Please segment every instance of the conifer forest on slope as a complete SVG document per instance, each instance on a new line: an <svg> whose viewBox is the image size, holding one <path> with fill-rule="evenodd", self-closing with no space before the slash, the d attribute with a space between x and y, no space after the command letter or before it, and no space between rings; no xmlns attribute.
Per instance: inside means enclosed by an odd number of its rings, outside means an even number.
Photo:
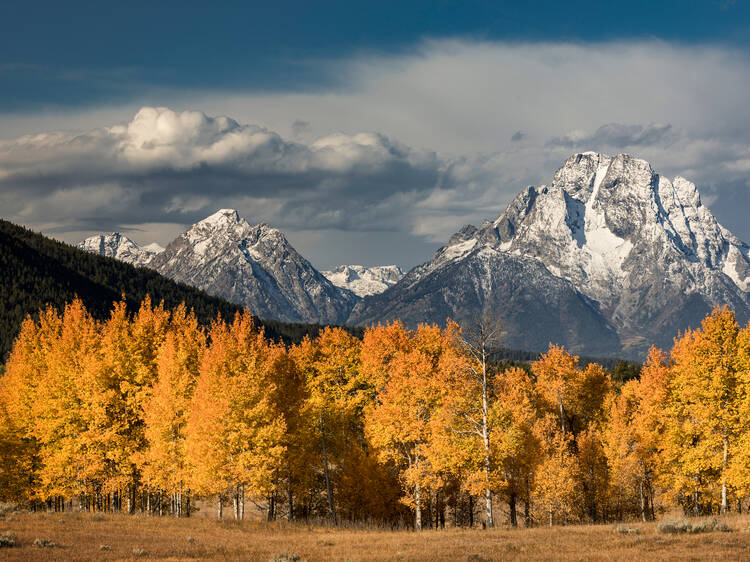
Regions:
<svg viewBox="0 0 750 562"><path fill-rule="evenodd" d="M124 296L130 308L136 308L147 295L171 309L183 302L194 311L201 324L207 324L219 314L226 318L232 318L242 307L187 285L175 282L147 268L133 266L121 261L85 252L4 220L0 220L0 365L4 361L25 317L50 304L59 310L75 297L79 297L93 316L98 319L106 319L113 302ZM262 323L268 336L287 341L300 341L305 334L315 334L322 328L316 325L284 323L265 319Z"/></svg>

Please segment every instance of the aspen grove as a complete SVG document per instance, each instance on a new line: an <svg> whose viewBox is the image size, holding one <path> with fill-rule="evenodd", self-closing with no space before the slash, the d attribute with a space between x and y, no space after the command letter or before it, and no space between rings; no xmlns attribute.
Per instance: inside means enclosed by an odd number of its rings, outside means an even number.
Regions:
<svg viewBox="0 0 750 562"><path fill-rule="evenodd" d="M688 515L741 511L750 491L750 327L741 328L728 308L717 308L698 328L679 335L670 354L652 347L640 376L619 386L599 364L581 365L577 357L554 345L535 362L523 367L488 361L490 350L449 321L445 328L425 324L412 331L399 322L367 328L361 340L338 328L325 328L317 336L289 346L268 339L248 312L215 321L205 330L185 305L170 311L146 299L136 312L116 302L107 321L94 320L79 299L69 303L61 313L50 307L24 322L0 379L0 500L26 504L35 509L69 510L74 502L82 510L189 516L200 500L211 499L218 517L242 518L248 501L269 519L370 523L387 526L442 527L447 525L541 525L656 517L659 512L679 505Z"/></svg>

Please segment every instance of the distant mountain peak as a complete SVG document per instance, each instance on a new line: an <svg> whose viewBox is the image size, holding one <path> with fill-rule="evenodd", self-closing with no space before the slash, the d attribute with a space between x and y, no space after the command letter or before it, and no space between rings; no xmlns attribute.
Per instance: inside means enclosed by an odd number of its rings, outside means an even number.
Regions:
<svg viewBox="0 0 750 562"><path fill-rule="evenodd" d="M152 268L169 277L203 289L210 293L245 306L262 318L294 322L331 323L344 323L358 298L350 291L336 287L295 250L281 231L264 223L251 225L233 209L222 209L190 227L169 244L164 252L151 263Z"/></svg>
<svg viewBox="0 0 750 562"><path fill-rule="evenodd" d="M238 211L234 209L220 209L220 210L198 222L196 225L209 226L217 226L225 224L231 224L239 222L241 221Z"/></svg>
<svg viewBox="0 0 750 562"><path fill-rule="evenodd" d="M137 266L146 266L154 257L164 249L157 244L151 244L147 246L141 247L128 237L118 232L111 232L113 233L97 235L87 238L76 246L79 248L86 251L104 256L118 259Z"/></svg>
<svg viewBox="0 0 750 562"><path fill-rule="evenodd" d="M204 290L209 293L248 307L253 313L262 318L296 322L327 323L344 323L358 298L352 292L335 286L295 250L281 231L264 223L251 225L234 209L221 209L215 213L193 224L167 245L166 250L157 245L140 247L125 237L115 238L111 235L103 236L107 240L104 251L98 237L91 237L78 246L84 249L140 265L147 265L166 276Z"/></svg>
<svg viewBox="0 0 750 562"><path fill-rule="evenodd" d="M393 265L368 267L360 265L342 265L330 270L321 273L338 287L348 290L360 297L364 297L381 293L400 280L403 276L403 272L399 266Z"/></svg>

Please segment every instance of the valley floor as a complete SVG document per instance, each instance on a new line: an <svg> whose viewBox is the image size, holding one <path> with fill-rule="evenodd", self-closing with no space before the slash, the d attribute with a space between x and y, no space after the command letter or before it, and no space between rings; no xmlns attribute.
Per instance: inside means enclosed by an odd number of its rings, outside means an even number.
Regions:
<svg viewBox="0 0 750 562"><path fill-rule="evenodd" d="M75 512L50 514L12 514L0 519L0 535L10 531L16 535L17 546L0 549L0 560L108 560L141 559L179 560L190 559L255 560L476 560L699 560L715 559L736 560L750 559L750 515L730 516L724 519L734 531L686 535L659 535L655 523L630 523L627 528L638 529L638 534L624 534L617 531L617 525L578 525L519 529L501 528L490 531L455 529L417 533L406 531L346 530L298 525L226 521L218 522L203 518L179 519L118 515L96 515ZM52 547L34 546L35 539L47 539L59 545Z"/></svg>

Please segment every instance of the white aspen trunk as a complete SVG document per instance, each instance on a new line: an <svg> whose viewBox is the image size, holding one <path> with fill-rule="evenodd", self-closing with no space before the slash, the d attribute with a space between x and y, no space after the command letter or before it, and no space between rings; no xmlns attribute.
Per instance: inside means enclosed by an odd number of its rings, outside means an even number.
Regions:
<svg viewBox="0 0 750 562"><path fill-rule="evenodd" d="M327 495L329 515L334 522L334 524L337 524L334 504L333 501L332 489L330 479L327 451L322 415L319 419L319 425L321 433L321 437L322 451L324 463L324 471Z"/></svg>
<svg viewBox="0 0 750 562"><path fill-rule="evenodd" d="M646 513L646 499L644 493L643 486L643 482L644 481L640 480L639 485L640 504L641 510L641 517L644 522L647 520Z"/></svg>
<svg viewBox="0 0 750 562"><path fill-rule="evenodd" d="M721 498L721 515L726 515L728 506L727 505L727 490L726 477L728 458L728 441L725 436L723 443L723 466L722 475Z"/></svg>
<svg viewBox="0 0 750 562"><path fill-rule="evenodd" d="M293 492L291 484L289 482L287 491L288 495L288 520L293 522L294 518L294 507Z"/></svg>
<svg viewBox="0 0 750 562"><path fill-rule="evenodd" d="M421 496L421 489L419 484L415 484L415 531L422 531L422 519Z"/></svg>
<svg viewBox="0 0 750 562"><path fill-rule="evenodd" d="M240 485L240 503L239 507L240 513L240 520L244 520L245 500L244 487L244 483Z"/></svg>
<svg viewBox="0 0 750 562"><path fill-rule="evenodd" d="M236 487L233 495L233 499L234 515L235 520L239 520L239 500L238 491Z"/></svg>
<svg viewBox="0 0 750 562"><path fill-rule="evenodd" d="M488 402L486 357L484 349L482 351L482 434L485 456L484 468L486 481L485 496L485 519L486 525L489 529L494 526L492 499L492 491L490 487L491 469L491 463L490 446L488 422Z"/></svg>
<svg viewBox="0 0 750 562"><path fill-rule="evenodd" d="M217 494L217 519L222 521L223 517L223 499L221 495L222 494Z"/></svg>

